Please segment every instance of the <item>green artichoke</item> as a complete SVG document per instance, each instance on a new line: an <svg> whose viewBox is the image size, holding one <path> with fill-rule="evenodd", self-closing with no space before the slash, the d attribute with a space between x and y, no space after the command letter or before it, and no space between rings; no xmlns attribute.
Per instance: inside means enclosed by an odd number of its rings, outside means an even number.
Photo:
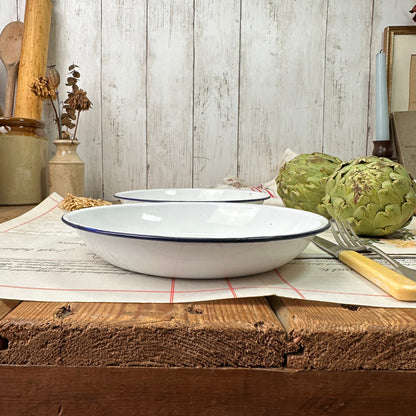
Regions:
<svg viewBox="0 0 416 416"><path fill-rule="evenodd" d="M339 158L322 153L315 153L309 154L301 154L285 163L281 168L276 178L277 192L287 207L305 210L314 212L329 218L329 216L325 208L322 204L322 199L325 195L326 183L327 179L333 172L337 166L343 162Z"/></svg>
<svg viewBox="0 0 416 416"><path fill-rule="evenodd" d="M346 219L358 235L373 236L382 236L390 234L406 224L411 219L416 206L416 186L414 180L403 166L386 158L371 156L358 158L342 163L333 173L327 182L326 193L323 202L328 212L334 219Z"/></svg>

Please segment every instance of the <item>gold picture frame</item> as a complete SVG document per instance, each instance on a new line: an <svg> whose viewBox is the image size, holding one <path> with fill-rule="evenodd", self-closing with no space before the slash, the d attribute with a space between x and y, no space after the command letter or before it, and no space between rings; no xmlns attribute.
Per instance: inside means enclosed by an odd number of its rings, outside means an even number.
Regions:
<svg viewBox="0 0 416 416"><path fill-rule="evenodd" d="M414 108L409 108L409 102L413 103L412 105L416 107L416 25L414 26L389 26L384 29L384 51L386 55L387 75L387 85L389 112L392 113L398 111L407 111ZM412 69L413 78L411 75L411 67ZM415 55L413 59L411 55Z"/></svg>

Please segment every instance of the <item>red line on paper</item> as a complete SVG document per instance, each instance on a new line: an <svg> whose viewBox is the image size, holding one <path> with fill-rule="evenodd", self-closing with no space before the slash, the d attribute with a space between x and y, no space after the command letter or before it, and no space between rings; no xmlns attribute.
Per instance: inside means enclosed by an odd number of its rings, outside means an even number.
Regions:
<svg viewBox="0 0 416 416"><path fill-rule="evenodd" d="M228 278L225 278L225 280L231 292L233 297L236 298L237 298L237 295L235 291Z"/></svg>
<svg viewBox="0 0 416 416"><path fill-rule="evenodd" d="M4 288L28 290L60 291L72 292L98 292L143 293L172 293L172 289L164 290L116 289L101 289L61 288L35 287L11 285L0 285L0 287ZM301 289L302 291L307 292L325 293L332 294L351 295L375 297L387 297L391 298L392 296L388 294L375 294L353 293L343 292L312 289ZM227 288L206 289L196 290L174 290L175 294L196 293L230 291L229 285ZM262 286L248 286L246 287L238 287L239 290L264 289ZM293 290L293 287L266 286L270 289L287 290ZM233 289L235 294L234 287Z"/></svg>
<svg viewBox="0 0 416 416"><path fill-rule="evenodd" d="M283 278L283 277L276 268L275 270L274 268L275 273L279 276L280 279L297 293L302 299L306 299L304 295L296 288Z"/></svg>
<svg viewBox="0 0 416 416"><path fill-rule="evenodd" d="M174 299L175 289L175 278L172 278L170 294L170 303L173 303Z"/></svg>
<svg viewBox="0 0 416 416"><path fill-rule="evenodd" d="M12 289L35 290L41 290L69 292L98 292L143 293L171 293L172 289L164 290L122 289L91 289L69 288L45 287L22 286L12 285L0 285L2 287ZM354 293L342 292L314 289L302 289L303 292L331 293L335 293L341 295L364 296L391 298L390 294ZM175 293L195 293L214 292L229 291L230 287L225 288L192 290L175 290ZM238 290L261 289L265 289L261 286L243 286L238 288ZM267 286L268 289L293 290L293 288L291 287Z"/></svg>
<svg viewBox="0 0 416 416"><path fill-rule="evenodd" d="M15 226L8 229L3 232L8 232L21 226L31 222L37 219L54 210L59 204L59 201L57 204L48 210L44 212L36 217L32 218L29 220L19 224L15 225Z"/></svg>
<svg viewBox="0 0 416 416"><path fill-rule="evenodd" d="M49 194L48 199L54 200L53 201L58 203L58 204L62 201L59 201L54 198L50 195Z"/></svg>

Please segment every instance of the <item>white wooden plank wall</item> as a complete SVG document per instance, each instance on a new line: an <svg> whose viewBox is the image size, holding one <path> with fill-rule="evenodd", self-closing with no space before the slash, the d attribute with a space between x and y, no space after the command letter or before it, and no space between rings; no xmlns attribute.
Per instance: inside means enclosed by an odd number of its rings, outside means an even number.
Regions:
<svg viewBox="0 0 416 416"><path fill-rule="evenodd" d="M88 196L112 199L113 193L120 190L165 187L205 187L215 185L228 175L238 176L256 185L275 177L282 152L288 147L297 152L323 151L346 159L372 152L374 132L374 55L381 49L384 26L413 25L409 11L416 2L412 0L350 0L347 5L337 0L149 0L53 0L53 10L48 63L56 64L64 82L68 66L73 63L80 65L80 86L88 92L94 108L81 116L78 136L81 142L79 153L86 163L86 192ZM24 19L25 0L0 0L0 29L13 20ZM43 117L46 123L52 157L56 132L50 107L45 103ZM0 63L0 105L4 104L7 72ZM66 94L62 81L61 98Z"/></svg>
<svg viewBox="0 0 416 416"><path fill-rule="evenodd" d="M102 150L103 164L101 168L106 199L119 189L141 189L146 188L146 46L147 21L146 0L127 0L122 3L111 0L103 0L101 8L107 12L102 14L101 79L102 90L101 95L101 101L102 121L100 135L102 142Z"/></svg>
<svg viewBox="0 0 416 416"><path fill-rule="evenodd" d="M193 187L206 187L221 182L225 175L237 175L239 98L240 14L240 0L195 0L194 48L195 52L194 73L193 169Z"/></svg>
<svg viewBox="0 0 416 416"><path fill-rule="evenodd" d="M266 2L262 0L247 0L242 2L240 70L240 120L238 156L238 175L255 183L261 183L276 176L279 158L282 153L288 146L297 152L321 151L322 146L323 67L326 1L306 0L301 2L285 1Z"/></svg>
<svg viewBox="0 0 416 416"><path fill-rule="evenodd" d="M328 3L326 38L325 67L324 123L323 136L323 151L329 154L339 155L341 158L352 157L365 154L367 146L367 128L370 66L375 57L371 50L371 18L373 14L373 0L350 0L347 7L340 7L339 2L333 1ZM382 31L377 35L382 36Z"/></svg>
<svg viewBox="0 0 416 416"><path fill-rule="evenodd" d="M193 133L192 129L193 123L193 0L148 0L147 104L147 184L149 188L166 187L192 187L192 162L193 150L192 143Z"/></svg>

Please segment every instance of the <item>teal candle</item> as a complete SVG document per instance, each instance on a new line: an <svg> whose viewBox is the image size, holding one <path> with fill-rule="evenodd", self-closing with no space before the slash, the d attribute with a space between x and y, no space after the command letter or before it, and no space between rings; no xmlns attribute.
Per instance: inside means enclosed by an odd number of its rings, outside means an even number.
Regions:
<svg viewBox="0 0 416 416"><path fill-rule="evenodd" d="M376 56L376 128L375 141L386 141L390 139L389 128L388 98L387 93L386 59L384 52L380 51Z"/></svg>

